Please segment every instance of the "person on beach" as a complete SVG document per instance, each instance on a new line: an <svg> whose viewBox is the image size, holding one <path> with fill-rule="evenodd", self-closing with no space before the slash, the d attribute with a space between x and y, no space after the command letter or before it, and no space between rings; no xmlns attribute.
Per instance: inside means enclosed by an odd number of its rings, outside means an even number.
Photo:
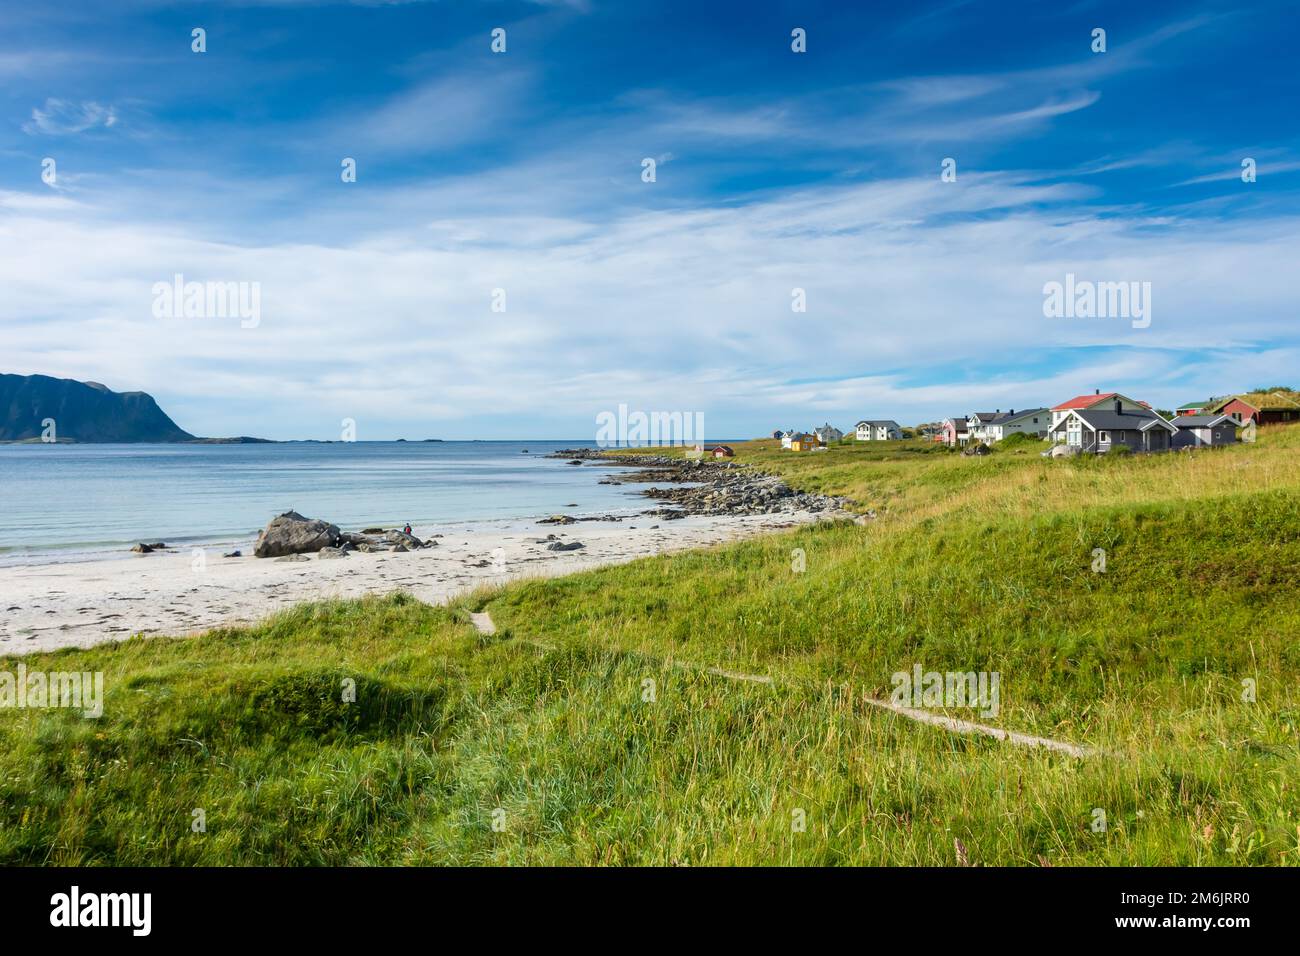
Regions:
<svg viewBox="0 0 1300 956"><path fill-rule="evenodd" d="M409 522L404 526L403 533L410 535L412 532L412 528Z"/></svg>

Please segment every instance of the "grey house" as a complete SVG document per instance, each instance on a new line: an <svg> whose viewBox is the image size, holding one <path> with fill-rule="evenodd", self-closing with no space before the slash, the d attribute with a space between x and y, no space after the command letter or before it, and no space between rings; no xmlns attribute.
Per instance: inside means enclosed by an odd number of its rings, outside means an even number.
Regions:
<svg viewBox="0 0 1300 956"><path fill-rule="evenodd" d="M1202 447L1215 447L1237 443L1236 421L1225 415L1183 415L1175 418L1173 422L1177 430L1172 439L1172 447L1176 449Z"/></svg>
<svg viewBox="0 0 1300 956"><path fill-rule="evenodd" d="M1170 450L1177 428L1144 406L1122 405L1118 399L1113 405L1106 403L1086 409L1072 409L1049 431L1052 441L1063 442L1069 448L1078 452L1105 453L1123 445L1135 452L1153 452Z"/></svg>

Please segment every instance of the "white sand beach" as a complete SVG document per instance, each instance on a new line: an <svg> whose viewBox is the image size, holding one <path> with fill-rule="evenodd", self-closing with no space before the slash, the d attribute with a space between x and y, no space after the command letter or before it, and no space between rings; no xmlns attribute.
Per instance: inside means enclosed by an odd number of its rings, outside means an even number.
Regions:
<svg viewBox="0 0 1300 956"><path fill-rule="evenodd" d="M253 558L245 545L243 558L223 558L219 549L208 548L199 562L189 550L78 562L0 568L0 655L15 655L122 640L135 635L184 636L226 624L255 622L281 608L304 601L404 590L427 602L437 604L482 584L498 584L517 578L553 576L656 554L720 543L816 520L816 514L790 513L753 516L689 517L668 521L642 515L619 522L595 521L559 526L526 521L466 528L413 527L418 538L438 537L438 546L404 553L351 553L347 558L293 562ZM540 542L552 533L562 542L581 541L584 549L552 553Z"/></svg>

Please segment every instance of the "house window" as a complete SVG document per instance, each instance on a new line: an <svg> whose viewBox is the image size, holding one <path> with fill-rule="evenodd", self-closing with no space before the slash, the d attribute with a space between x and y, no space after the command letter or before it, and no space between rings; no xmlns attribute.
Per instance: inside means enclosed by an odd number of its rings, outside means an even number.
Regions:
<svg viewBox="0 0 1300 956"><path fill-rule="evenodd" d="M1110 441L1109 433L1105 431L1101 431L1098 435L1098 441L1104 443Z"/></svg>

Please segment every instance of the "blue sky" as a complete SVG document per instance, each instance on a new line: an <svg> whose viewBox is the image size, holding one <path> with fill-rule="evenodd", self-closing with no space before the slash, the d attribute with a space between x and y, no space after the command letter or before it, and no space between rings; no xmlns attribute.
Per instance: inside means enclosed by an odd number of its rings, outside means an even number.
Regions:
<svg viewBox="0 0 1300 956"><path fill-rule="evenodd" d="M77 3L0 5L0 371L67 376L152 392L182 426L198 434L338 438L342 419L355 419L358 437L593 438L597 414L617 408L701 412L713 438L880 417L912 423L961 412L1056 403L1082 391L1115 389L1159 405L1297 379L1295 266L1300 252L1300 82L1293 64L1300 16L1283 3L937 3L417 2ZM1087 280L1151 282L1151 323L1043 316L1043 286L1070 273ZM179 272L189 280L258 283L261 320L155 317L151 287ZM357 182L340 181L342 158L357 160ZM193 28L207 30L207 53L191 52ZM791 51L793 28L807 31L807 53ZM1257 161L1257 182L1241 182L1243 158ZM807 312L791 311L793 288L806 290ZM496 27L506 29L506 53L489 49ZM956 182L940 181L943 159L956 160ZM656 182L642 181L642 159L657 160ZM1106 29L1106 52L1091 51L1096 27ZM505 312L491 311L493 289L505 289ZM55 182L41 181L44 159L56 160Z"/></svg>

